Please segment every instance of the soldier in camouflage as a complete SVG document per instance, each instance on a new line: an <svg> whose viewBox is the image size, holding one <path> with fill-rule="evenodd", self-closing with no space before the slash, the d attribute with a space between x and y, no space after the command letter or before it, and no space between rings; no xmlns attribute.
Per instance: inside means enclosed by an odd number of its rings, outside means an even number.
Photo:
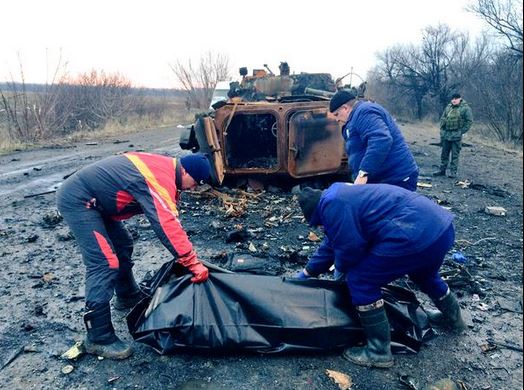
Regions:
<svg viewBox="0 0 524 390"><path fill-rule="evenodd" d="M462 137L471 127L473 120L471 109L464 99L462 99L460 94L456 93L451 96L451 103L447 105L440 119L440 132L442 149L441 156L441 162L440 169L432 174L435 176L441 176L446 174L446 170L449 162L449 168L448 177L453 178L457 177L457 171L462 142ZM451 161L448 160L451 153Z"/></svg>

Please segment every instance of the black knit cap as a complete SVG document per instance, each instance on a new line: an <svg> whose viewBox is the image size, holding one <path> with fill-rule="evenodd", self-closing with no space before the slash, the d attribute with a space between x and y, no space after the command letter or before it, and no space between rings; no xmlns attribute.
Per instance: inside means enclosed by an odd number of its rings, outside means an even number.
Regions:
<svg viewBox="0 0 524 390"><path fill-rule="evenodd" d="M322 190L313 189L309 187L305 187L298 195L298 201L303 213L306 220L311 225L313 221L313 216L316 210L322 194Z"/></svg>
<svg viewBox="0 0 524 390"><path fill-rule="evenodd" d="M454 93L451 95L451 99L456 99L461 98L461 94L459 93Z"/></svg>
<svg viewBox="0 0 524 390"><path fill-rule="evenodd" d="M331 98L330 102L330 106L329 108L331 113L333 113L334 112L344 104L356 98L356 95L355 95L351 92L347 90L340 90L335 93L335 95Z"/></svg>
<svg viewBox="0 0 524 390"><path fill-rule="evenodd" d="M186 155L180 159L180 163L187 173L194 179L196 183L200 185L205 183L209 179L211 172L211 167L209 162L207 158L204 154L200 153L193 153L195 154Z"/></svg>

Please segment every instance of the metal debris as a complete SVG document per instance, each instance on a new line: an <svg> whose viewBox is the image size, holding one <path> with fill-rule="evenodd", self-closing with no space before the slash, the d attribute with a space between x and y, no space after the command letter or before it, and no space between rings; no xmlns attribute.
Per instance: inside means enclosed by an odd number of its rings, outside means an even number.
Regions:
<svg viewBox="0 0 524 390"><path fill-rule="evenodd" d="M473 276L469 272L463 264L453 263L455 264L454 268L450 269L443 269L440 273L442 277L450 287L465 287L473 285L474 281Z"/></svg>
<svg viewBox="0 0 524 390"><path fill-rule="evenodd" d="M121 377L119 376L114 376L110 378L107 381L108 383L112 383L119 379Z"/></svg>
<svg viewBox="0 0 524 390"><path fill-rule="evenodd" d="M24 198L29 198L43 195L55 193L57 191L55 190L48 190L50 191L46 191L32 194L25 195Z"/></svg>
<svg viewBox="0 0 524 390"><path fill-rule="evenodd" d="M46 213L42 219L43 220L42 225L43 223L43 227L46 227L50 228L55 226L60 223L63 219L61 215L56 211Z"/></svg>
<svg viewBox="0 0 524 390"><path fill-rule="evenodd" d="M466 244L469 246L474 246L484 241L493 240L497 239L495 238L497 237L486 237L473 242L471 242L467 240L463 239L458 239L455 241L457 244L462 243Z"/></svg>
<svg viewBox="0 0 524 390"><path fill-rule="evenodd" d="M488 341L486 344L479 345L482 351L482 353L486 353L497 349L497 345L492 343Z"/></svg>
<svg viewBox="0 0 524 390"><path fill-rule="evenodd" d="M415 390L419 390L420 388L419 382L416 379L409 375L407 375L403 374L405 375L400 375L399 379L400 383L404 384L406 386L410 389Z"/></svg>
<svg viewBox="0 0 524 390"><path fill-rule="evenodd" d="M246 213L249 202L255 202L262 193L255 194L240 190L233 190L234 193L238 194L237 198L214 189L211 187L206 187L206 191L194 192L192 194L193 196L208 197L214 197L221 200L225 214L229 217L240 217Z"/></svg>
<svg viewBox="0 0 524 390"><path fill-rule="evenodd" d="M24 347L20 347L11 353L11 354L2 364L2 365L0 368L0 370L4 368L10 364L12 362L24 351Z"/></svg>

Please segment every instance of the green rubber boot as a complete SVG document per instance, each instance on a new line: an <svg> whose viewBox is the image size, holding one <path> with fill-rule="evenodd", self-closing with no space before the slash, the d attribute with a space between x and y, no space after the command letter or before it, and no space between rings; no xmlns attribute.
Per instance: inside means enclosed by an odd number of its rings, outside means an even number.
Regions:
<svg viewBox="0 0 524 390"><path fill-rule="evenodd" d="M353 363L359 365L369 367L388 368L393 366L394 362L391 352L391 337L389 324L383 304L382 299L373 304L374 308L364 311L359 311L359 317L367 339L367 345L362 347L357 347L347 348L343 353L343 357Z"/></svg>
<svg viewBox="0 0 524 390"><path fill-rule="evenodd" d="M448 329L453 331L460 332L466 329L466 325L462 317L460 306L456 297L448 288L446 293L442 298L433 301L438 310L439 311L432 310L427 312L429 320L433 325Z"/></svg>

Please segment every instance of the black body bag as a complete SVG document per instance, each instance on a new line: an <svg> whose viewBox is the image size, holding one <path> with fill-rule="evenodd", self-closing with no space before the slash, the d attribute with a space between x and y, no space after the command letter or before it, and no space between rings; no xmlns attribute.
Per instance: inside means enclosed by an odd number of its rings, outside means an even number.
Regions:
<svg viewBox="0 0 524 390"><path fill-rule="evenodd" d="M180 349L208 351L230 351L247 350L263 353L273 353L293 351L313 351L337 349L363 343L365 338L355 310L351 305L350 297L345 282L318 279L300 280L282 277L231 273L211 265L209 279L204 283L195 284L190 281L192 275L175 276L182 269L173 261L163 265L159 271L142 286L151 295L141 301L127 316L128 329L136 341L149 345L161 354L173 353ZM392 334L392 349L394 353L417 353L422 343L434 335L429 323L428 318L413 293L400 287L390 286L383 289L383 296Z"/></svg>

